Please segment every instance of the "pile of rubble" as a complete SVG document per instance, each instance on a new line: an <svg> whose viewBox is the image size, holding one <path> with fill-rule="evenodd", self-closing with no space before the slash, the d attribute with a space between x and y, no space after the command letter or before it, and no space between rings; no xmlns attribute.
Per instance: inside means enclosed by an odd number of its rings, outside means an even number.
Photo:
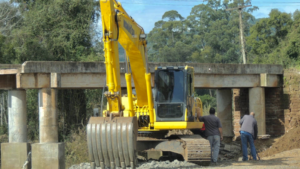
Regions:
<svg viewBox="0 0 300 169"><path fill-rule="evenodd" d="M241 152L241 145L234 142L230 143L232 144L224 144L222 142L220 146L219 161L226 161L235 159Z"/></svg>

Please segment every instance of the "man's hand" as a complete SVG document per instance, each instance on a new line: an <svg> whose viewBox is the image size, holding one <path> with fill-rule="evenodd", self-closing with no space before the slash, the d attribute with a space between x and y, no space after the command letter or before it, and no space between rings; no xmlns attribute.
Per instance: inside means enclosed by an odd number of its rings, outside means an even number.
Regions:
<svg viewBox="0 0 300 169"><path fill-rule="evenodd" d="M219 128L220 136L221 142L223 139L223 135L222 128Z"/></svg>

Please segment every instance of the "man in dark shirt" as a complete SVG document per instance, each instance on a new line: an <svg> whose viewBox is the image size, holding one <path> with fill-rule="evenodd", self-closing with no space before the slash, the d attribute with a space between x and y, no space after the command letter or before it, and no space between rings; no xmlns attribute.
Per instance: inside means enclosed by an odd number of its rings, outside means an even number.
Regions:
<svg viewBox="0 0 300 169"><path fill-rule="evenodd" d="M247 161L248 159L248 154L247 147L249 141L252 156L254 160L257 160L256 155L256 151L254 143L254 140L258 139L257 138L258 129L257 128L257 122L254 117L256 113L252 112L251 111L250 115L244 115L244 117L240 120L241 130L240 128L241 138L242 147L243 157L243 161Z"/></svg>
<svg viewBox="0 0 300 169"><path fill-rule="evenodd" d="M216 163L218 158L220 145L220 140L223 140L222 127L221 123L218 117L215 116L215 109L211 107L209 111L210 115L201 117L198 119L203 122L204 122L205 126L205 134L210 143L211 148L212 162Z"/></svg>

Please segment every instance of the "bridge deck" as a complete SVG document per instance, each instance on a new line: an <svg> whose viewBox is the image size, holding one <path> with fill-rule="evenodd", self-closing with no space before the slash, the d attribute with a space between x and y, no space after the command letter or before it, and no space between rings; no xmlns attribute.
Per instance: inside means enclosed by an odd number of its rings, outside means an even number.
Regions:
<svg viewBox="0 0 300 169"><path fill-rule="evenodd" d="M28 61L20 65L10 65L0 64L0 89L14 89L55 88L61 89L80 88L103 88L106 76L105 75L105 64L101 62L36 62ZM193 66L195 70L195 88L241 88L264 87L281 87L283 83L282 84L283 67L280 65L244 64L211 64L189 63L149 63L149 72L153 73L156 66L184 66L186 65ZM124 76L126 64L121 62L120 66L121 70L121 86L126 87L125 77Z"/></svg>

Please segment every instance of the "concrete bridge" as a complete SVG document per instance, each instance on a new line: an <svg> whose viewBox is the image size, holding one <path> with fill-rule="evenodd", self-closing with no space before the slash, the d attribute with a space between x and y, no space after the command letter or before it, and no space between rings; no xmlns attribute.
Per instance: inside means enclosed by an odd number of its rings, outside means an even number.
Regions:
<svg viewBox="0 0 300 169"><path fill-rule="evenodd" d="M20 168L26 160L28 151L32 151L32 162L31 164L33 169L47 168L64 168L64 144L58 142L57 102L56 97L57 89L93 89L102 88L105 84L105 65L101 62L26 62L21 65L0 65L0 90L8 90L9 96L8 100L9 122L9 143L2 143L1 153L2 169L8 169ZM235 128L232 113L233 109L232 89L242 88L248 90L249 111L255 111L259 129L259 135L266 135L266 104L265 89L281 88L283 83L283 68L279 65L273 65L209 64L187 63L149 63L149 70L152 74L157 66L193 66L195 70L195 88L200 88L217 89L217 108L218 116L221 120L223 127L224 136L232 137L237 134L233 132ZM27 130L26 89L39 89L39 120L40 124L39 143L30 145L27 142ZM126 86L124 75L126 64L121 62L121 86L125 88Z"/></svg>

